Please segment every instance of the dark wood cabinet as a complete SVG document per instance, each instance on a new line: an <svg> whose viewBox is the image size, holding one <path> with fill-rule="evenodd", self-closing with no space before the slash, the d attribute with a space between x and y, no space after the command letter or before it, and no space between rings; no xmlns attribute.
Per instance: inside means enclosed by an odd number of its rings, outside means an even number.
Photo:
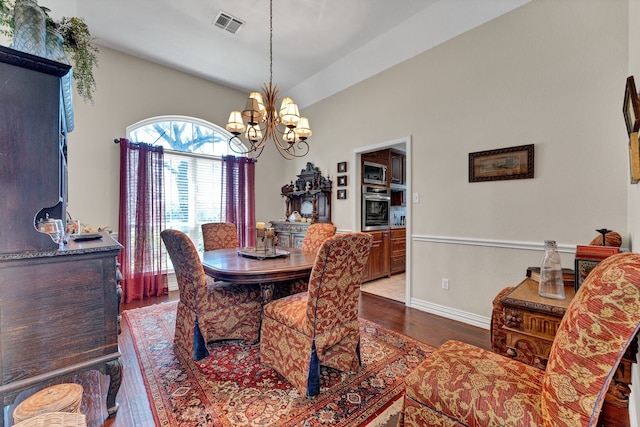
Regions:
<svg viewBox="0 0 640 427"><path fill-rule="evenodd" d="M281 194L285 199L286 204L285 217L288 221L290 215L294 212L298 212L303 219L315 222L331 223L331 202L332 182L321 174L320 170L311 163L308 162L295 181L281 188Z"/></svg>
<svg viewBox="0 0 640 427"><path fill-rule="evenodd" d="M405 155L401 153L391 150L389 156L390 160L389 183L393 184L406 185L405 172Z"/></svg>
<svg viewBox="0 0 640 427"><path fill-rule="evenodd" d="M366 232L373 236L373 241L367 264L364 269L362 282L365 282L383 277L388 277L390 274L390 260L389 256L390 234L390 230L383 230L379 231L374 231Z"/></svg>
<svg viewBox="0 0 640 427"><path fill-rule="evenodd" d="M404 272L406 268L406 228L390 229L390 273L395 274Z"/></svg>
<svg viewBox="0 0 640 427"><path fill-rule="evenodd" d="M117 411L115 397L121 382L122 370L117 338L118 304L116 256L121 246L107 234L92 242L71 242L62 249L49 236L36 230L36 221L47 216L66 220L67 188L67 132L72 121L69 66L0 46L0 136L0 210L2 214L0 240L0 395L3 407L11 404L22 391L32 391L66 379L78 372L97 368L111 378L107 398L107 410L110 415ZM4 425L4 409L0 414L0 424Z"/></svg>
<svg viewBox="0 0 640 427"><path fill-rule="evenodd" d="M406 185L406 174L405 170L406 164L406 155L402 152L391 149L386 149L373 152L365 153L361 154L361 161L364 162L366 161L380 164L387 167L387 186L396 185Z"/></svg>

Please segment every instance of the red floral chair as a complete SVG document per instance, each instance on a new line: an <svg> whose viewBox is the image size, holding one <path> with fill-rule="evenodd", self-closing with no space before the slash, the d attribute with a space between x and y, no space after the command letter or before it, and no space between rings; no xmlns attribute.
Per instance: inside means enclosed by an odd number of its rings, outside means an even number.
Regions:
<svg viewBox="0 0 640 427"><path fill-rule="evenodd" d="M239 242L237 234L236 224L223 222L221 223L206 223L201 225L203 240L204 250L207 251L228 248L235 248L239 247Z"/></svg>
<svg viewBox="0 0 640 427"><path fill-rule="evenodd" d="M308 228L302 243L301 249L306 252L317 252L325 240L330 237L335 235L336 231L336 227L332 224L328 223L313 223Z"/></svg>
<svg viewBox="0 0 640 427"><path fill-rule="evenodd" d="M590 273L571 302L556 334L545 371L474 346L455 341L448 341L439 348L405 379L406 391L400 425L413 426L596 426L605 395L621 358L640 327L640 254L625 253L612 256L603 261Z"/></svg>
<svg viewBox="0 0 640 427"><path fill-rule="evenodd" d="M261 330L260 349L261 362L275 369L300 391L301 395L314 396L320 393L320 365L328 366L344 372L357 369L360 365L360 331L358 317L358 303L362 273L368 258L373 237L364 233L348 233L327 238L318 251L309 281L308 291L275 300L265 305Z"/></svg>
<svg viewBox="0 0 640 427"><path fill-rule="evenodd" d="M196 249L188 236L178 230L163 230L161 235L174 267L178 283L180 299L177 307L174 347L185 351L196 361L208 355L206 343L224 339L241 339L256 343L259 336L262 309L260 285L237 285L219 281L214 282L212 278L206 276Z"/></svg>

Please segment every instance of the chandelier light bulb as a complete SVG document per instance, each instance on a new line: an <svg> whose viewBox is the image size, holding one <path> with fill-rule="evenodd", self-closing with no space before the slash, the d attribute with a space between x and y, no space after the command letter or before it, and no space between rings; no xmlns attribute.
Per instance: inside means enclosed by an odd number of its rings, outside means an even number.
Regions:
<svg viewBox="0 0 640 427"><path fill-rule="evenodd" d="M253 125L248 127L246 133L245 132L245 137L253 143L255 143L262 139L262 133L260 129L257 125Z"/></svg>
<svg viewBox="0 0 640 427"><path fill-rule="evenodd" d="M281 110L281 116L280 121L281 119L282 124L290 128L295 127L298 123L300 118L299 113L298 106L292 101L287 104L283 114Z"/></svg>
<svg viewBox="0 0 640 427"><path fill-rule="evenodd" d="M235 135L239 135L243 133L245 129L245 126L243 122L241 112L239 111L231 111L228 122L225 129Z"/></svg>
<svg viewBox="0 0 640 427"><path fill-rule="evenodd" d="M308 119L305 117L300 117L299 121L295 129L296 138L303 141L312 136L312 131L311 131Z"/></svg>

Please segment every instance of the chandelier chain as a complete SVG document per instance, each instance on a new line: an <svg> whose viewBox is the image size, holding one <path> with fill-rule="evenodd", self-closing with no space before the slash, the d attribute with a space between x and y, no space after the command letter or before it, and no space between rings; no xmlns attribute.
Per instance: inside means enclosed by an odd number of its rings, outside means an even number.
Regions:
<svg viewBox="0 0 640 427"><path fill-rule="evenodd" d="M273 84L273 0L269 0L269 85L263 84L263 93L251 92L244 111L231 111L226 128L232 135L228 141L229 149L238 154L244 155L255 153L255 158L259 157L268 141L273 141L279 154L287 160L305 156L309 151L309 145L306 139L312 135L307 118L299 115L298 107L290 97L285 97L279 110L276 105L278 98L278 86ZM243 133L245 141L241 138Z"/></svg>
<svg viewBox="0 0 640 427"><path fill-rule="evenodd" d="M273 42L272 43L273 38L273 14L272 10L273 6L273 0L270 0L270 85L272 84L273 78L272 80L273 72L273 46L272 48Z"/></svg>

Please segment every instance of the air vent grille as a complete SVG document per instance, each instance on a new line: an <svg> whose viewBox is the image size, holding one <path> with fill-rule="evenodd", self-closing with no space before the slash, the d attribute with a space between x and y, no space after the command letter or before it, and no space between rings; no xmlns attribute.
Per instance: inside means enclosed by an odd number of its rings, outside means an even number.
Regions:
<svg viewBox="0 0 640 427"><path fill-rule="evenodd" d="M243 21L225 12L220 11L217 16L214 22L216 26L229 32L235 34L241 27L244 23Z"/></svg>

